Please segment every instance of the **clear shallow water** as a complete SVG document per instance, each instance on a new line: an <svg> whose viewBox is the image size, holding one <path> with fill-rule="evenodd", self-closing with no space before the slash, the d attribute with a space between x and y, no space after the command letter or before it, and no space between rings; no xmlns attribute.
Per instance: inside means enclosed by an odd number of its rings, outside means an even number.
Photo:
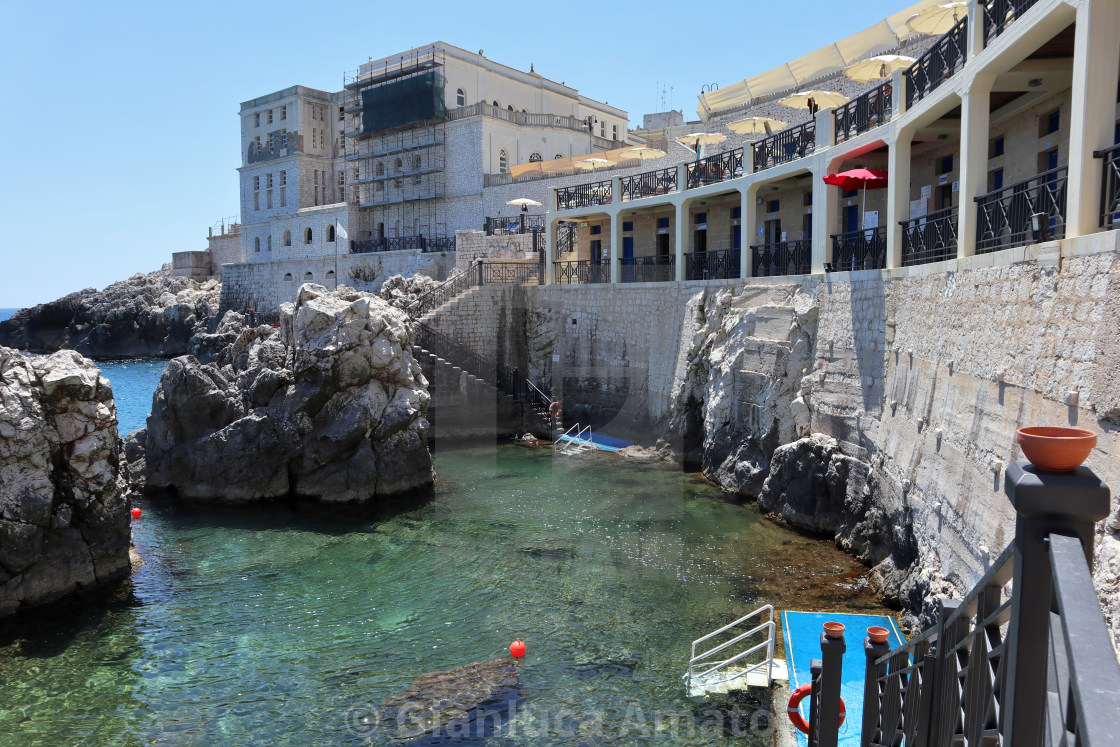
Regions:
<svg viewBox="0 0 1120 747"><path fill-rule="evenodd" d="M662 465L643 465L600 454L554 457L550 449L505 445L436 450L439 485L433 497L416 507L379 514L271 505L232 509L139 500L145 517L134 525L134 545L147 562L135 572L130 592L90 609L41 615L33 623L0 627L0 742L61 744L383 744L388 736L355 720L422 674L505 655L514 636L526 641L528 653L521 665L522 698L487 744L724 744L732 739L710 714L685 699L681 682L690 640L765 602L804 610L821 596L850 608L877 608L858 587L859 566L828 543L790 533L761 518L753 509L724 501L717 489ZM125 421L124 380L153 370L105 363ZM740 704L745 729L758 705ZM766 743L761 735L735 744Z"/></svg>

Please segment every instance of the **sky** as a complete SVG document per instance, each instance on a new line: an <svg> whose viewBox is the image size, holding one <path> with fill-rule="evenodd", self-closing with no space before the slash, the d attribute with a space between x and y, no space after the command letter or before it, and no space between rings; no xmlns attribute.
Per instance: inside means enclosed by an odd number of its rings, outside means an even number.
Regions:
<svg viewBox="0 0 1120 747"><path fill-rule="evenodd" d="M854 33L911 4L905 0L864 0L859 3L724 1L682 3L524 2L517 3L453 2L220 2L161 3L0 1L0 218L4 222L0 249L0 308L28 306L160 268L176 251L205 250L208 227L238 213L239 102L298 84L335 92L360 63L441 40L515 68L534 70L629 112L632 126L640 125L642 114L675 107L694 120L701 87L731 84Z"/></svg>

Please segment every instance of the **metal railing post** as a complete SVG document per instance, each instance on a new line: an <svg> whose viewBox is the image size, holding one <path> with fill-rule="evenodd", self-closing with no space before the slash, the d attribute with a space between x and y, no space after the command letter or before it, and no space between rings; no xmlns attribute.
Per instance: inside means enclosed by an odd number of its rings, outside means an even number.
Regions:
<svg viewBox="0 0 1120 747"><path fill-rule="evenodd" d="M1014 543L1016 548L1010 622L1007 639L1007 675L1008 691L1005 696L1005 745L1039 745L1043 732L1043 718L1046 708L1047 658L1053 573L1045 537L1052 533L1080 538L1091 568L1093 553L1095 522L1109 516L1110 490L1088 467L1080 467L1069 473L1043 472L1024 460L1008 466L1005 479L1005 491L1017 513Z"/></svg>
<svg viewBox="0 0 1120 747"><path fill-rule="evenodd" d="M484 270L483 263L482 259L476 260L477 272L477 285L479 286L483 285L484 279L483 281Z"/></svg>
<svg viewBox="0 0 1120 747"><path fill-rule="evenodd" d="M875 643L868 637L864 639L865 665L865 672L863 706L861 733L861 747L867 747L872 741L881 742L876 733L879 725L881 705L876 660L890 652L890 642Z"/></svg>
<svg viewBox="0 0 1120 747"><path fill-rule="evenodd" d="M822 631L821 636L822 662L820 710L818 720L814 722L813 729L818 735L817 747L838 747L840 693L842 681L842 659L847 647L842 633L838 638L830 638Z"/></svg>
<svg viewBox="0 0 1120 747"><path fill-rule="evenodd" d="M819 747L819 732L820 704L822 692L822 659L813 659L810 663L810 679L811 685L809 730L807 736L808 747Z"/></svg>

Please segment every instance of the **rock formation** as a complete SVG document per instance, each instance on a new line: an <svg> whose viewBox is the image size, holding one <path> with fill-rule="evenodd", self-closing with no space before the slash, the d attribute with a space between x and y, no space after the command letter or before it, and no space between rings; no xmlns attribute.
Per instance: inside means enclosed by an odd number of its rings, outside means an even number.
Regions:
<svg viewBox="0 0 1120 747"><path fill-rule="evenodd" d="M417 298L440 283L426 275L418 273L408 277L401 275L394 275L385 280L380 289L379 296L393 306L406 311Z"/></svg>
<svg viewBox="0 0 1120 747"><path fill-rule="evenodd" d="M135 357L170 357L190 352L190 339L196 328L203 328L218 308L221 284L213 280L202 283L171 275L169 264L162 269L146 275L139 273L124 281L113 283L101 291L91 288L76 292L49 303L18 311L11 319L0 323L0 345L38 352L72 349L96 359Z"/></svg>
<svg viewBox="0 0 1120 747"><path fill-rule="evenodd" d="M214 364L201 364L191 355L172 360L157 386L147 428L130 435L126 449L135 482L147 490L173 489L185 498L237 502L300 496L334 503L366 501L432 485L432 459L427 447L427 383L411 353L406 315L375 296L344 287L332 292L317 284L302 285L295 303L281 306L281 328L241 329L233 343L218 353Z"/></svg>
<svg viewBox="0 0 1120 747"><path fill-rule="evenodd" d="M14 349L0 347L0 618L25 607L53 601L75 591L88 588L127 576L129 568L129 501L118 483L120 459L115 405L111 386L92 362L73 351L61 351L47 357L26 358Z"/></svg>

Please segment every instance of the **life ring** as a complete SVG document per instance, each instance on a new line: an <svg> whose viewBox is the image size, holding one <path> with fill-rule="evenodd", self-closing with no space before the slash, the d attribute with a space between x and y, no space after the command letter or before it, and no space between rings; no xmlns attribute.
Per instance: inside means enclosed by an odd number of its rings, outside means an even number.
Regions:
<svg viewBox="0 0 1120 747"><path fill-rule="evenodd" d="M809 732L809 725L800 714L799 705L802 700L811 693L812 687L812 683L806 683L795 690L791 695L788 704L787 711L790 721L797 729L806 734ZM842 697L839 702L839 721L838 726L843 725L846 714L846 708Z"/></svg>
<svg viewBox="0 0 1120 747"><path fill-rule="evenodd" d="M550 405L548 410L551 417L556 418L560 416L562 410L560 402L554 400Z"/></svg>

